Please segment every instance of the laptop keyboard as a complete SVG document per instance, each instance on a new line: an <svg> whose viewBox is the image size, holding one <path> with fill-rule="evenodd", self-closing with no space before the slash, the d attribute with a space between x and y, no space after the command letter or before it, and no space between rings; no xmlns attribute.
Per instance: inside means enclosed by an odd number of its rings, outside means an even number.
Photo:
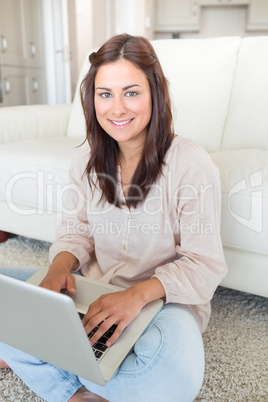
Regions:
<svg viewBox="0 0 268 402"><path fill-rule="evenodd" d="M96 359L99 360L103 355L108 348L105 344L106 344L107 340L111 337L115 330L117 326L118 325L114 325L111 327L103 334L101 338L99 338L97 342L93 345L92 346ZM93 329L88 336L89 340L91 338L98 329L101 324L101 323ZM82 319L84 316L84 314L79 313L80 318Z"/></svg>

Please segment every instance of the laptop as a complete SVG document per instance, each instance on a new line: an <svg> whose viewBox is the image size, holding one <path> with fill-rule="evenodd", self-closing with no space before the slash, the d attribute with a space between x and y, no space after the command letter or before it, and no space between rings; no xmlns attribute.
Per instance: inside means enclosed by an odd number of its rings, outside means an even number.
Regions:
<svg viewBox="0 0 268 402"><path fill-rule="evenodd" d="M105 350L102 356L98 355L90 343L81 321L80 314L86 314L89 305L101 295L124 289L111 285L91 280L80 275L74 274L76 281L76 295L70 295L59 293L37 286L46 274L47 269L41 269L26 282L0 275L0 341L5 343L58 367L100 385L105 385L114 375L123 361L133 348L134 344L147 328L162 308L164 302L160 299L150 303L143 308L138 316L132 321L113 345Z"/></svg>

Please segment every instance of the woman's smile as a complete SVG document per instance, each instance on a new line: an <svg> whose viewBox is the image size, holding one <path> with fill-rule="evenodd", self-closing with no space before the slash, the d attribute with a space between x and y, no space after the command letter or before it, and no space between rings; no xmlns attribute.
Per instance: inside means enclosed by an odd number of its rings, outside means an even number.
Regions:
<svg viewBox="0 0 268 402"><path fill-rule="evenodd" d="M110 120L112 121L110 122L119 128L125 128L129 123L133 121L133 117L132 119L121 121Z"/></svg>

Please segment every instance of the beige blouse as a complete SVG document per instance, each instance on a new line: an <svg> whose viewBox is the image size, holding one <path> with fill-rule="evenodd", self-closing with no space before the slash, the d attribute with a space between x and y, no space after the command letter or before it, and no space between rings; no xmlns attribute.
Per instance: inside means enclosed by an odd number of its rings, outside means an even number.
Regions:
<svg viewBox="0 0 268 402"><path fill-rule="evenodd" d="M61 251L69 251L79 260L81 273L88 277L119 286L126 287L154 276L161 281L166 293L166 303L181 303L191 310L202 332L206 329L210 315L210 302L215 290L227 272L227 267L224 259L220 234L220 204L221 194L219 173L206 151L190 140L177 136L174 140L166 155L162 173L151 188L145 201L135 209L124 206L120 209L106 202L100 202L100 192L98 187L90 187L84 171L89 157L90 150L87 141L76 152L70 170L70 184L64 193L63 208L58 217L58 226L55 243L50 247L50 261ZM124 200L121 181L111 183L116 186L120 200ZM118 174L120 180L120 168Z"/></svg>

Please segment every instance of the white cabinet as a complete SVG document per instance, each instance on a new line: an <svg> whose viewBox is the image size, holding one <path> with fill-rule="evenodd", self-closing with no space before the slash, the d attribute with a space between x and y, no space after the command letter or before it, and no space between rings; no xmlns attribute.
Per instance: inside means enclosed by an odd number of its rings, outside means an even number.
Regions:
<svg viewBox="0 0 268 402"><path fill-rule="evenodd" d="M2 66L2 90L3 104L0 106L5 106L20 105L27 104L27 78L24 71L20 68L12 66L6 66L8 67Z"/></svg>
<svg viewBox="0 0 268 402"><path fill-rule="evenodd" d="M27 79L27 104L47 104L46 89L46 84L45 75L43 71L39 69L26 69Z"/></svg>
<svg viewBox="0 0 268 402"><path fill-rule="evenodd" d="M3 64L10 65L29 65L42 67L44 62L43 53L42 6L42 2L39 0L0 0L0 27L1 41L0 45L1 49L1 60Z"/></svg>
<svg viewBox="0 0 268 402"><path fill-rule="evenodd" d="M7 66L2 66L1 73L2 76L1 85L2 102L1 106L9 106L29 104L41 104L46 103L45 88L45 80L43 72L39 69L34 69L25 67Z"/></svg>
<svg viewBox="0 0 268 402"><path fill-rule="evenodd" d="M25 13L24 15L25 21L26 39L26 43L27 61L30 61L31 66L42 67L44 66L44 57L43 28L42 5L42 0L23 0Z"/></svg>
<svg viewBox="0 0 268 402"><path fill-rule="evenodd" d="M155 32L160 32L178 33L200 31L200 19L207 8L218 10L218 13L225 11L225 13L228 6L230 12L236 5L236 10L247 10L247 21L244 28L245 31L260 31L264 32L268 30L268 0L155 0Z"/></svg>
<svg viewBox="0 0 268 402"><path fill-rule="evenodd" d="M251 31L268 30L268 0L251 0L250 5L248 11L248 19L247 30Z"/></svg>
<svg viewBox="0 0 268 402"><path fill-rule="evenodd" d="M155 27L155 31L162 32L194 31L197 31L199 28L199 13L200 9L199 0L156 0Z"/></svg>
<svg viewBox="0 0 268 402"><path fill-rule="evenodd" d="M42 5L42 0L0 0L0 55L1 85L0 106L6 106L46 102L45 79L45 70L43 40Z"/></svg>
<svg viewBox="0 0 268 402"><path fill-rule="evenodd" d="M250 2L250 0L200 0L200 4L203 6L221 6L228 5L226 6L244 5L248 5Z"/></svg>
<svg viewBox="0 0 268 402"><path fill-rule="evenodd" d="M25 38L23 26L24 22L20 15L24 15L23 11L22 2L17 0L0 0L0 26L1 44L0 42L1 50L1 62L4 64L13 64L11 65L20 64L24 64L25 54L24 45L25 47Z"/></svg>

